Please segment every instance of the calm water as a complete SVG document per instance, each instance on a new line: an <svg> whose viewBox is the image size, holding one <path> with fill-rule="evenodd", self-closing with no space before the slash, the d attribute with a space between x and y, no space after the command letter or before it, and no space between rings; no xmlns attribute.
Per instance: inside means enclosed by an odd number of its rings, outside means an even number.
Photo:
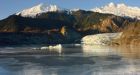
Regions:
<svg viewBox="0 0 140 75"><path fill-rule="evenodd" d="M77 46L71 45L64 45L61 51L59 48L58 50L54 49L55 50L33 50L31 49L36 47L38 46L24 47L1 47L0 50L1 55L0 56L0 75L140 75L140 52L139 48L133 48L128 47L124 48L118 48L102 46L92 45L81 45L83 46L75 45ZM9 53L10 54L5 54L5 53Z"/></svg>

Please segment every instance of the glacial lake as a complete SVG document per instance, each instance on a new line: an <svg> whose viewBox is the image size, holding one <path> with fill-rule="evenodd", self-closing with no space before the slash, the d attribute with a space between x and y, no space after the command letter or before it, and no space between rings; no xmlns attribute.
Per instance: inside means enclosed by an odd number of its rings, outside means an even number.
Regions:
<svg viewBox="0 0 140 75"><path fill-rule="evenodd" d="M11 47L1 47L0 50L0 75L140 75L140 48L130 47L118 48L120 47L114 47L95 45L65 45L61 46L63 47L62 49L42 50L32 50L35 48L39 48L42 46L29 46Z"/></svg>

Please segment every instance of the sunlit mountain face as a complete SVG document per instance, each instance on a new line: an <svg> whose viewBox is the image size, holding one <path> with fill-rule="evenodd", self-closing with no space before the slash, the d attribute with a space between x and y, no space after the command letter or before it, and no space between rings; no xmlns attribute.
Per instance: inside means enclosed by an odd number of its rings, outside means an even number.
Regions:
<svg viewBox="0 0 140 75"><path fill-rule="evenodd" d="M54 5L40 4L38 5L37 5L27 9L24 9L23 11L16 13L16 15L20 15L24 17L34 17L38 14L44 13L47 12L55 12L61 10L58 6Z"/></svg>
<svg viewBox="0 0 140 75"><path fill-rule="evenodd" d="M120 4L109 3L109 4L102 7L90 9L95 12L106 13L114 14L120 16L124 16L129 17L136 18L140 19L140 13L139 15L140 11L140 8L138 7L129 6L127 5L122 3Z"/></svg>
<svg viewBox="0 0 140 75"><path fill-rule="evenodd" d="M121 3L120 4L116 4L112 2L106 5L101 7L98 7L91 9L88 10L90 11L104 13L115 14L113 15L128 17L136 18L140 19L140 15L139 12L140 14L140 9L139 7L129 6L125 4ZM52 12L61 11L70 11L68 12L77 11L81 9L68 9L64 8L66 9L63 8L63 9L56 5L54 5L42 4L44 3L37 5L30 8L25 9L20 12L16 13L16 15L20 15L24 17L36 17L36 15L38 15L42 13Z"/></svg>

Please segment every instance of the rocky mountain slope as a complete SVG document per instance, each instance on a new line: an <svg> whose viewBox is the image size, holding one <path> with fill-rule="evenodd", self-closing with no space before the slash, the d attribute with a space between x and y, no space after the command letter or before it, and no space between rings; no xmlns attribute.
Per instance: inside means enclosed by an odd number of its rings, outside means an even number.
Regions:
<svg viewBox="0 0 140 75"><path fill-rule="evenodd" d="M127 27L125 27L121 36L118 40L115 41L121 45L127 45L140 46L140 21L135 21L137 22L129 23Z"/></svg>
<svg viewBox="0 0 140 75"><path fill-rule="evenodd" d="M54 30L58 31L64 26L75 29L76 31L83 32L90 31L94 33L111 32L117 32L121 30L125 25L128 21L129 22L133 21L133 19L130 19L113 15L111 14L103 14L95 12L80 10L78 11L76 11L71 14L67 14L67 11L61 12L49 12L41 14L36 16L36 18L27 17L23 17L19 15L12 15L5 19L0 21L0 32L28 32L41 33L45 33L49 32L46 30Z"/></svg>

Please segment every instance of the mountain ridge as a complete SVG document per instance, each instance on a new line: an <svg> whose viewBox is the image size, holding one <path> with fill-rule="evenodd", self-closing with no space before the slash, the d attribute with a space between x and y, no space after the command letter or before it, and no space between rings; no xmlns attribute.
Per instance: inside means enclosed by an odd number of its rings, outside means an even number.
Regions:
<svg viewBox="0 0 140 75"><path fill-rule="evenodd" d="M106 5L101 7L97 7L92 9L86 10L87 11L99 12L100 13L113 14L118 16L127 17L135 18L140 19L140 17L139 12L140 14L140 8L138 7L129 6L123 3L117 4L116 4L112 2ZM43 13L52 12L59 12L57 11L61 12L64 11L68 11L68 13L72 13L74 11L78 11L81 9L67 9L63 8L63 9L57 6L58 5L53 5L49 4L51 5L40 3L42 4L39 4L30 8L25 9L17 13L16 14L16 15L20 15L24 17L34 17L35 19L36 15L38 15Z"/></svg>
<svg viewBox="0 0 140 75"><path fill-rule="evenodd" d="M140 11L140 8L138 7L129 6L123 3L117 4L111 2L110 4L109 2L109 4L98 8L98 7L91 9L91 11L102 13L107 13L114 14L114 15L128 17L140 19L140 13L139 15Z"/></svg>
<svg viewBox="0 0 140 75"><path fill-rule="evenodd" d="M42 4L39 4L30 8L25 9L20 12L16 13L16 15L20 15L24 17L34 17L38 14L40 14L46 12L53 12L61 10L58 6L54 5L49 5L41 3Z"/></svg>

